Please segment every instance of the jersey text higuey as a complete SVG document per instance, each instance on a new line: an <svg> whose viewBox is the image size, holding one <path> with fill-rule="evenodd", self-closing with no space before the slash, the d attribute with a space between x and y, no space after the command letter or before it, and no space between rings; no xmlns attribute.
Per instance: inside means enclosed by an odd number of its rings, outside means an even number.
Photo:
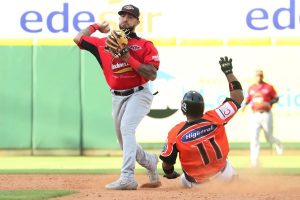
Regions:
<svg viewBox="0 0 300 200"><path fill-rule="evenodd" d="M224 126L236 113L241 106L229 98L227 98L218 108L206 112L201 119L190 122L182 122L178 124L169 132L167 141L163 151L160 157L164 162L171 164L175 164L178 152L182 167L182 168L186 176L196 182L200 183L204 181L210 176L215 174L224 168L229 150L229 146Z"/></svg>

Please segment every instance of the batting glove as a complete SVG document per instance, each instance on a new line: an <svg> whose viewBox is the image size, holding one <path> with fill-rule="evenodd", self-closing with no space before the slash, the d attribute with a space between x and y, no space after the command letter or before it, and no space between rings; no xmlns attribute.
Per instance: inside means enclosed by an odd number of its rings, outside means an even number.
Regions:
<svg viewBox="0 0 300 200"><path fill-rule="evenodd" d="M232 73L232 68L233 68L232 64L232 60L230 57L229 61L227 56L223 57L225 58L221 57L219 63L221 66L221 70L225 73L223 74L227 75Z"/></svg>
<svg viewBox="0 0 300 200"><path fill-rule="evenodd" d="M175 171L174 171L170 174L166 174L162 177L164 177L168 179L175 179L181 175L179 174Z"/></svg>

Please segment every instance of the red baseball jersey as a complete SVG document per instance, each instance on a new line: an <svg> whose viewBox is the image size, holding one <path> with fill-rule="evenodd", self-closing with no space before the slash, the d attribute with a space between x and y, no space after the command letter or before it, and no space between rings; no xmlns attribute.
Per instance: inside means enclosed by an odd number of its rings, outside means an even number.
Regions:
<svg viewBox="0 0 300 200"><path fill-rule="evenodd" d="M246 98L246 104L250 103L251 101L251 107L253 111L269 111L272 107L272 106L269 102L273 99L277 97L277 94L273 86L264 82L261 84L254 84L251 86L250 86L248 90L248 94Z"/></svg>
<svg viewBox="0 0 300 200"><path fill-rule="evenodd" d="M240 107L240 105L228 97L218 108L206 112L201 119L190 122L181 122L171 129L168 135L167 141L160 156L161 160L169 164L175 164L177 158L177 154L179 153L179 157L183 171L188 179L194 182L201 183L211 176L222 170L225 166L227 157L229 150L229 146L224 126L236 113Z"/></svg>
<svg viewBox="0 0 300 200"><path fill-rule="evenodd" d="M78 46L82 49L88 50L90 52L95 56L102 69L107 83L111 89L118 90L123 90L135 87L143 84L149 81L143 77L136 71L127 63L117 58L113 58L113 57L108 51L104 49L105 45L106 38L100 38L89 36L82 36ZM152 65L158 69L160 63L157 49L154 47L153 43L147 40L137 37L136 33L131 33L130 37L128 40L128 45L131 56L141 63L148 64Z"/></svg>

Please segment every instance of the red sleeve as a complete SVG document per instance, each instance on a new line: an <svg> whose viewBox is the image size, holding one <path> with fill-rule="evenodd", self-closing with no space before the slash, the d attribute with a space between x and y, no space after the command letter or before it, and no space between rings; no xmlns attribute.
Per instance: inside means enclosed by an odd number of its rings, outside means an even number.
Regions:
<svg viewBox="0 0 300 200"><path fill-rule="evenodd" d="M148 41L146 42L145 43L145 50L146 48L144 55L144 59L143 63L148 64L150 64L157 68L159 68L160 63L159 56L157 49L155 47L152 42Z"/></svg>
<svg viewBox="0 0 300 200"><path fill-rule="evenodd" d="M96 48L102 44L102 42L100 41L104 40L96 37L88 36L83 36L80 38L80 42L76 45L78 45L80 49L84 49L90 51L95 48Z"/></svg>
<svg viewBox="0 0 300 200"><path fill-rule="evenodd" d="M271 99L273 99L277 97L277 93L273 86L270 86L270 93Z"/></svg>

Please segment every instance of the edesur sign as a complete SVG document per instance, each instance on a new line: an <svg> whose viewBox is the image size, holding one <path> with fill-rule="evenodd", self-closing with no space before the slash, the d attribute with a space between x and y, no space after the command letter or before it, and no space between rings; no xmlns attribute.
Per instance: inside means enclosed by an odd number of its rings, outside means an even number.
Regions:
<svg viewBox="0 0 300 200"><path fill-rule="evenodd" d="M273 13L264 8L255 8L249 11L246 18L247 25L250 29L257 30L265 30L269 28L270 26L274 26L274 28L279 30L288 29L295 29L296 20L300 20L299 16L296 16L295 9L295 0L289 0L289 4L288 7L284 7L276 9ZM280 20L284 17L288 18L285 23L284 23Z"/></svg>
<svg viewBox="0 0 300 200"><path fill-rule="evenodd" d="M63 3L62 11L53 11L45 15L36 10L33 10L27 11L21 15L20 22L20 24L22 28L25 32L34 33L39 33L43 31L42 26L43 28L43 24L46 24L49 31L53 33L64 32L69 32L69 28L70 24L68 23L71 23L73 27L76 31L80 31L79 24L82 23L90 23L95 22L95 19L94 14L88 11L79 11L73 16L69 16L69 4L67 3ZM55 25L53 19L56 18L60 19L61 24L57 25Z"/></svg>
<svg viewBox="0 0 300 200"><path fill-rule="evenodd" d="M70 7L69 3L61 3L62 6L56 10L51 11L47 13L43 12L43 13L38 10L32 10L26 11L20 15L20 25L22 29L26 32L31 33L39 33L44 31L43 29L45 24L49 32L56 33L62 32L66 33L70 31L70 29L78 31L81 29L80 23L86 25L90 23L95 22L95 14L89 11L81 11L79 10L71 15L69 11ZM282 1L283 3L282 7L278 7L275 11L271 11L270 9L261 7L257 7L249 10L244 16L247 16L245 21L249 30L257 30L255 31L265 30L273 27L278 30L291 29L296 29L296 22L300 23L299 22L299 16L296 15L296 0L291 0L287 1ZM54 18L56 18L56 23L54 23Z"/></svg>

